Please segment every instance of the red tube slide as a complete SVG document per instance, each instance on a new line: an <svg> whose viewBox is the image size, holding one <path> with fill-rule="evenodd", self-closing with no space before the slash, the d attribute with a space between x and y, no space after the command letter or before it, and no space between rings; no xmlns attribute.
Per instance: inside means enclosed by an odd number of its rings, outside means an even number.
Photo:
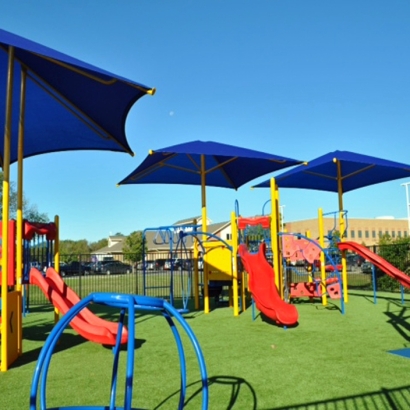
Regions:
<svg viewBox="0 0 410 410"><path fill-rule="evenodd" d="M337 244L338 248L342 251L349 250L354 252L363 257L388 275L399 282L399 283L405 287L410 288L410 277L392 265L387 261L385 259L374 253L364 246L358 243L350 241L342 242Z"/></svg>
<svg viewBox="0 0 410 410"><path fill-rule="evenodd" d="M101 344L114 346L116 343L116 339L118 331L118 324L104 320L92 313L89 309L85 308L70 322L70 326L83 337L90 341ZM63 314L64 314L80 300L77 294L60 279L56 278L57 272L49 272L51 268L48 269L46 279L37 269L32 268L30 272L30 284L37 285L52 304ZM128 336L128 331L124 328L120 339L122 344L127 342ZM62 285L59 281L63 282Z"/></svg>
<svg viewBox="0 0 410 410"><path fill-rule="evenodd" d="M262 313L280 325L289 326L295 325L298 320L298 312L295 306L287 303L281 299L276 287L274 280L274 273L272 267L265 258L266 247L266 243L261 243L258 253L250 253L245 245L241 244L238 251L243 263L245 269L250 277L250 289L257 307Z"/></svg>

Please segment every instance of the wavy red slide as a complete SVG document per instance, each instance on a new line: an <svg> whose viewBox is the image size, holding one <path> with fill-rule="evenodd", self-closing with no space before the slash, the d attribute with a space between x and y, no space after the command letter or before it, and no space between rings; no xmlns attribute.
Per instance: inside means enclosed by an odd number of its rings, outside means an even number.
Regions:
<svg viewBox="0 0 410 410"><path fill-rule="evenodd" d="M281 299L274 282L274 273L272 267L265 258L266 247L266 243L261 243L257 253L250 253L244 243L240 245L238 251L243 263L245 269L249 275L250 279L250 289L257 307L262 313L280 325L289 326L295 325L298 320L298 312L295 306L287 303Z"/></svg>
<svg viewBox="0 0 410 410"><path fill-rule="evenodd" d="M56 278L56 274L59 277L58 273L51 268L48 269L46 279L38 269L32 268L30 271L30 284L37 285L52 304L63 314L64 314L80 300L77 294L60 279ZM70 323L70 326L83 337L90 341L101 344L114 346L116 343L116 339L118 331L118 324L101 319L85 307ZM128 331L124 327L121 337L121 344L126 343L128 338ZM59 280L64 283L59 283Z"/></svg>
<svg viewBox="0 0 410 410"><path fill-rule="evenodd" d="M350 241L342 242L337 244L338 248L342 251L346 250L350 250L362 256L381 270L391 277L396 280L405 287L410 288L410 277L392 265L387 261L364 246L358 243Z"/></svg>

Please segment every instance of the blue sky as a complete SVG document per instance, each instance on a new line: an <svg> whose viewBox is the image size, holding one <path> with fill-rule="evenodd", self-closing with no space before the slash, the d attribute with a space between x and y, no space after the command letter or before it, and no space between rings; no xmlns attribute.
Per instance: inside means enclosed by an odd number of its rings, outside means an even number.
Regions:
<svg viewBox="0 0 410 410"><path fill-rule="evenodd" d="M410 164L409 137L410 122L410 2L403 0L321 0L263 1L223 0L174 1L42 0L21 0L2 4L0 27L125 77L157 89L155 96L145 96L134 105L127 118L126 129L129 143L136 155L104 152L73 152L46 154L25 160L25 196L51 218L60 214L61 239L84 239L95 241L118 232L127 235L135 230L171 224L178 220L200 214L200 187L168 185L132 185L116 187L117 183L139 165L150 150L193 140L217 141L308 161L333 150L347 150ZM408 180L399 180L364 188L344 195L344 204L350 218L371 218L382 216L407 217L405 189L400 185ZM270 194L268 189L250 190L251 186L272 176L268 175L255 180L236 191L218 188L207 188L208 216L215 222L228 220L237 199L242 216L259 215ZM326 212L336 211L338 204L336 194L294 189L282 189L280 193L285 222L316 217L319 206ZM12 165L12 179L16 179L16 166Z"/></svg>

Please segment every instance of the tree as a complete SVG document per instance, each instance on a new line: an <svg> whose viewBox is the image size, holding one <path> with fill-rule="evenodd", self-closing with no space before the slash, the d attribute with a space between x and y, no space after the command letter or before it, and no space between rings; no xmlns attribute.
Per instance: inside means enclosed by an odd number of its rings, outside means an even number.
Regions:
<svg viewBox="0 0 410 410"><path fill-rule="evenodd" d="M84 262L88 260L89 256L90 250L87 240L84 239L76 241L70 240L64 240L60 241L60 253L62 257L62 261L66 262L77 261L81 258Z"/></svg>
<svg viewBox="0 0 410 410"><path fill-rule="evenodd" d="M126 238L125 243L123 249L124 254L126 254L126 259L130 261L135 262L142 260L143 254L147 252L147 247L143 240L143 231L134 231Z"/></svg>
<svg viewBox="0 0 410 410"><path fill-rule="evenodd" d="M399 238L395 240L386 234L380 238L379 243L379 255L386 260L396 266L399 270L404 271L409 267L409 260L410 238Z"/></svg>
<svg viewBox="0 0 410 410"><path fill-rule="evenodd" d="M384 234L379 239L378 254L384 259L400 270L409 274L410 272L410 261L409 257L410 243L410 238L399 238L395 240L388 234ZM387 275L382 275L377 278L377 285L380 290L391 291L396 291L399 287L399 282Z"/></svg>
<svg viewBox="0 0 410 410"><path fill-rule="evenodd" d="M104 239L97 240L99 241L89 243L89 246L90 252L93 252L105 247L108 246L108 239L104 238Z"/></svg>
<svg viewBox="0 0 410 410"><path fill-rule="evenodd" d="M31 205L28 200L23 197L23 217L27 220L34 222L49 222L48 216L44 213L40 213L36 205ZM17 199L18 199L16 187L14 182L10 182L10 190L9 194L10 202L10 219L16 219L17 209ZM0 212L2 212L2 208L3 188L4 175L2 171L0 171Z"/></svg>

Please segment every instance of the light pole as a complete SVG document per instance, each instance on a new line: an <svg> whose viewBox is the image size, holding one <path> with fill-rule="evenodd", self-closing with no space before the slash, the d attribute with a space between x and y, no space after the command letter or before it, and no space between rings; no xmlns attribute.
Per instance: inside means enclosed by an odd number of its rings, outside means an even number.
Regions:
<svg viewBox="0 0 410 410"><path fill-rule="evenodd" d="M285 205L280 205L279 208L280 212L280 216L281 232L285 231L284 230L284 209Z"/></svg>
<svg viewBox="0 0 410 410"><path fill-rule="evenodd" d="M410 234L410 209L409 194L408 187L410 184L410 182L407 182L400 185L405 186L406 192L406 204L407 210L408 228L408 234Z"/></svg>

